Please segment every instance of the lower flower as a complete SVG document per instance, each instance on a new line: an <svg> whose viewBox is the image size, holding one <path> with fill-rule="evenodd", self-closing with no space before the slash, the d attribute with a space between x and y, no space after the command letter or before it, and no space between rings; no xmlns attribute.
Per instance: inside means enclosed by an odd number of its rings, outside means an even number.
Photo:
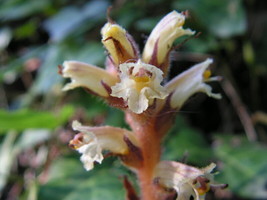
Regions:
<svg viewBox="0 0 267 200"><path fill-rule="evenodd" d="M204 200L206 192L208 192L210 188L210 183L213 179L213 174L211 173L213 169L217 166L213 163L206 167L207 168L200 169L190 166L178 162L168 161L161 161L157 166L155 170L154 177L157 184L162 187L169 189L174 189L177 194L176 200L192 200L190 199L199 200Z"/></svg>
<svg viewBox="0 0 267 200"><path fill-rule="evenodd" d="M124 129L107 126L99 127L93 127L85 126L81 125L78 121L74 121L72 126L74 130L81 132L75 135L74 139L70 141L70 146L75 149L82 154L81 160L84 164L85 170L91 170L94 166L94 162L102 163L103 158L102 151L105 150L109 151L114 154L119 155L125 155L129 153L129 148L127 142L129 143L129 141L134 145L138 146L137 142L133 134L129 131Z"/></svg>

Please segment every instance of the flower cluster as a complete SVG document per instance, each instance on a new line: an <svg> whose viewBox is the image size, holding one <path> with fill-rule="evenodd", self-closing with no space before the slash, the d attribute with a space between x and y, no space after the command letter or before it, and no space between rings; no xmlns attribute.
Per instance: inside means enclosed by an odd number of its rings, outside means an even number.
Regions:
<svg viewBox="0 0 267 200"><path fill-rule="evenodd" d="M202 170L181 163L169 161L160 161L160 148L161 140L171 126L174 116L172 111L179 110L188 98L198 92L202 92L213 98L219 99L221 94L214 94L207 82L218 80L218 77L210 77L209 65L213 62L210 58L192 67L168 82L162 82L167 75L170 64L170 54L174 41L178 38L185 35L192 35L196 32L189 29L184 29L185 15L174 11L164 17L156 26L148 38L141 56L137 45L130 34L115 22L107 22L101 30L102 42L108 53L105 69L88 64L75 61L65 61L61 70L62 76L71 79L70 83L66 84L63 90L68 90L78 87L82 87L93 94L103 98L109 105L123 110L126 115L126 121L133 131L108 126L98 127L83 126L77 121L73 122L73 129L79 132L70 143L71 147L82 153L81 160L87 170L91 170L96 162L101 163L103 159L102 151L106 150L121 158L122 162L136 173L140 183L142 194L142 199L163 199L170 194L170 190L175 191L176 199L203 199L210 186L210 182L213 178L211 171L216 165L212 164Z"/></svg>

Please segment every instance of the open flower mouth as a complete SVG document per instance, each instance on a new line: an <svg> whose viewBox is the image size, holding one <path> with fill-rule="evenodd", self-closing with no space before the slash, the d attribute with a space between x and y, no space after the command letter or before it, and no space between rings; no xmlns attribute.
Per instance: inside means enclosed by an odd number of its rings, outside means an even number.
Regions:
<svg viewBox="0 0 267 200"><path fill-rule="evenodd" d="M151 82L150 77L146 76L141 76L143 77L130 77L135 83L135 88L139 93L144 87L148 87L150 83Z"/></svg>
<svg viewBox="0 0 267 200"><path fill-rule="evenodd" d="M112 91L111 96L122 98L126 101L129 108L132 112L139 114L146 110L148 106L152 104L154 99L164 99L168 94L165 88L161 84L163 77L163 72L158 68L152 65L146 64L140 60L135 63L124 63L119 66L121 71L120 78L121 82L117 83L115 86L111 87Z"/></svg>

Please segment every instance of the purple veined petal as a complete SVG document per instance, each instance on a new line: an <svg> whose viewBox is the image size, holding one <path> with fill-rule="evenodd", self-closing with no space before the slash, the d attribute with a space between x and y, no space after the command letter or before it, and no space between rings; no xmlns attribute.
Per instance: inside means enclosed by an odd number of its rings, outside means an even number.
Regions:
<svg viewBox="0 0 267 200"><path fill-rule="evenodd" d="M101 31L102 37L102 42L109 53L113 61L117 66L122 63L124 63L130 60L137 60L138 58L138 51L139 53L137 46L134 41L132 37L127 33L127 31L117 24L113 24L109 22L104 25L104 26Z"/></svg>
<svg viewBox="0 0 267 200"><path fill-rule="evenodd" d="M170 103L172 108L181 108L182 106L189 97L198 92L202 92L207 94L209 96L218 99L222 98L221 97L221 95L212 93L212 89L211 86L207 85L206 82L213 81L219 79L213 79L216 77L205 77L205 72L211 63L213 62L212 59L207 59L207 60L194 66L180 74L165 85L165 88L172 94Z"/></svg>
<svg viewBox="0 0 267 200"><path fill-rule="evenodd" d="M173 45L173 42L178 38L184 35L191 35L195 33L196 32L189 30L191 29L183 29L183 25L185 21L185 16L182 14L175 11L172 11L172 12L165 16L156 26L152 31L145 45L142 57L143 61L150 64L155 65L159 67L168 59L169 53Z"/></svg>

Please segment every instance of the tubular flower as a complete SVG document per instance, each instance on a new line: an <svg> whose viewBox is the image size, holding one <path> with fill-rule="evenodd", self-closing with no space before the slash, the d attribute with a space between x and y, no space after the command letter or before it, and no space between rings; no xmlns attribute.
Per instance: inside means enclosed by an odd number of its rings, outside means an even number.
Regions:
<svg viewBox="0 0 267 200"><path fill-rule="evenodd" d="M125 137L135 145L138 145L133 133L124 129L107 126L101 127L90 127L81 125L78 121L74 121L72 125L73 129L81 132L75 136L73 140L70 141L70 146L75 149L82 154L81 160L84 164L85 170L91 170L93 167L95 162L101 163L103 159L102 151L107 150L114 154L125 155L129 153L129 149L125 141Z"/></svg>
<svg viewBox="0 0 267 200"><path fill-rule="evenodd" d="M120 65L120 78L121 82L116 84L116 85L111 87L112 91L111 96L120 97L124 99L127 103L129 109L138 114L139 114L146 110L148 106L152 104L154 99L156 98L160 99L164 99L168 94L165 88L160 85L163 79L162 75L163 73L161 70L152 65L142 63L140 59L137 63L125 63Z"/></svg>
<svg viewBox="0 0 267 200"><path fill-rule="evenodd" d="M161 161L157 166L155 170L155 177L156 183L163 187L167 188L171 188L175 190L177 194L177 200L187 200L191 199L198 200L205 200L205 193L209 191L210 187L210 183L213 179L213 174L211 174L212 170L217 166L213 163L206 167L202 169L200 169L190 166L178 162L170 161Z"/></svg>
<svg viewBox="0 0 267 200"><path fill-rule="evenodd" d="M185 20L185 16L182 14L175 11L172 11L172 12L165 16L156 26L153 30L148 39L144 48L143 55L143 61L147 63L155 65L159 67L160 67L162 63L166 62L166 58L168 61L168 56L171 49L174 41L178 38L184 35L191 35L195 33L196 32L189 30L191 29L183 29L183 27Z"/></svg>
<svg viewBox="0 0 267 200"><path fill-rule="evenodd" d="M103 84L103 83L109 86L115 85L115 84L118 80L116 76L113 76L106 71L98 67L80 62L74 61L65 61L63 64L63 68L62 73L63 77L67 78L71 78L71 83L66 84L63 90L68 90L73 89L77 87L83 87L102 97L108 97L109 95Z"/></svg>
<svg viewBox="0 0 267 200"><path fill-rule="evenodd" d="M210 91L212 90L211 86L207 85L206 82L214 81L218 81L220 77L210 77L211 73L207 69L212 62L212 59L207 59L207 60L192 67L175 78L166 84L165 87L172 94L170 103L172 108L180 108L189 97L198 92L202 92L207 94L209 96L218 99L222 98L220 94L215 94Z"/></svg>

